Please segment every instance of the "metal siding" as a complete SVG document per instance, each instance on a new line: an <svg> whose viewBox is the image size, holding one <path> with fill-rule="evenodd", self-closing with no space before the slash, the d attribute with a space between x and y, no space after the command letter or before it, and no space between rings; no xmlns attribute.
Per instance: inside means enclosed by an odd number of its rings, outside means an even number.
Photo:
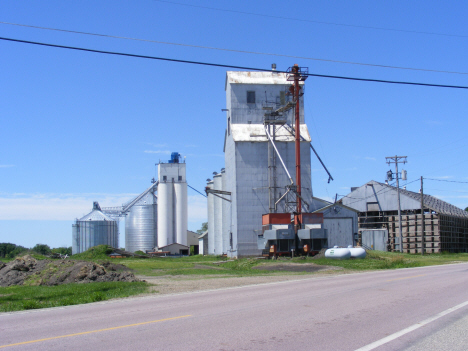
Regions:
<svg viewBox="0 0 468 351"><path fill-rule="evenodd" d="M160 182L158 186L158 229L158 247L162 247L172 243L173 229L173 187L172 183L162 183Z"/></svg>
<svg viewBox="0 0 468 351"><path fill-rule="evenodd" d="M208 250L207 254L213 255L215 252L215 241L214 237L215 233L214 212L214 195L210 193L209 192L207 197L208 215ZM208 188L212 189L213 187L213 181L210 181L207 185Z"/></svg>
<svg viewBox="0 0 468 351"><path fill-rule="evenodd" d="M223 247L222 226L223 226L222 219L222 205L223 200L218 196L214 196L214 230L215 254L220 256L223 252ZM219 173L213 177L214 186L214 190L222 190L222 177L220 173Z"/></svg>
<svg viewBox="0 0 468 351"><path fill-rule="evenodd" d="M324 218L323 228L328 230L328 247L339 246L346 247L354 244L353 231L353 224L351 218Z"/></svg>
<svg viewBox="0 0 468 351"><path fill-rule="evenodd" d="M230 225L229 221L230 213L230 202L226 201L227 200L222 200L222 248L223 254L228 252L230 248L229 243L229 236L230 238L229 231ZM223 191L228 191L226 190L227 182L227 176L225 172L226 171L222 171L222 185L221 187ZM227 195L222 197L229 199L231 197Z"/></svg>
<svg viewBox="0 0 468 351"><path fill-rule="evenodd" d="M175 227L176 237L176 242L183 245L187 246L187 219L188 215L187 202L187 183L174 183L175 217L176 229Z"/></svg>
<svg viewBox="0 0 468 351"><path fill-rule="evenodd" d="M362 244L366 246L375 250L382 251L387 251L388 231L383 229L381 230L362 230Z"/></svg>
<svg viewBox="0 0 468 351"><path fill-rule="evenodd" d="M155 204L142 204L140 205L134 205L129 212L125 220L125 249L130 252L152 250L157 244L155 241L155 233L156 229L155 222Z"/></svg>
<svg viewBox="0 0 468 351"><path fill-rule="evenodd" d="M86 251L91 248L98 245L109 245L114 248L118 247L118 234L116 237L115 233L118 233L118 223L115 221L95 221L90 220L86 221L77 221L73 227L76 228L76 233L74 233L76 242L75 253L80 253Z"/></svg>

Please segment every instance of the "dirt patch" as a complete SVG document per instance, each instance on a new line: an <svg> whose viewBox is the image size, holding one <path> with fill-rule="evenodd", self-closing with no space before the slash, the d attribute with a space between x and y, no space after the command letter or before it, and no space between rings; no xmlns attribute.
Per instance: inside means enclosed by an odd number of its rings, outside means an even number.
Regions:
<svg viewBox="0 0 468 351"><path fill-rule="evenodd" d="M269 283L305 279L309 279L315 277L341 274L345 274L348 272L339 268L331 267L327 267L317 271L311 275L292 272L281 274L271 274L259 276L252 276L240 277L216 274L210 275L199 275L161 276L136 276L140 279L143 279L149 283L153 284L152 291L161 294L167 294L182 293L198 291L218 289L252 285Z"/></svg>
<svg viewBox="0 0 468 351"><path fill-rule="evenodd" d="M37 260L28 255L16 259L0 267L0 286L23 285L56 285L70 283L82 283L97 282L120 281L132 282L139 281L127 267L106 262L101 265L91 262L84 261L64 260L59 261L53 260Z"/></svg>
<svg viewBox="0 0 468 351"><path fill-rule="evenodd" d="M256 266L252 267L252 269L267 271L274 271L297 272L306 272L311 273L329 269L333 269L336 267L320 266L306 263L302 264L298 263L280 263L278 264L263 264Z"/></svg>

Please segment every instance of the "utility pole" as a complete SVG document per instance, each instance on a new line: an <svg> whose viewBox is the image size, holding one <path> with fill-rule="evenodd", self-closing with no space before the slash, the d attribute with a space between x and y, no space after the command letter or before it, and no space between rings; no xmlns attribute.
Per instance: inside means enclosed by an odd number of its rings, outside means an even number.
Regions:
<svg viewBox="0 0 468 351"><path fill-rule="evenodd" d="M423 194L423 178L421 175L421 203L420 201L421 205L421 255L424 255L425 247L424 248L425 242L424 243L425 226L425 217L424 213Z"/></svg>
<svg viewBox="0 0 468 351"><path fill-rule="evenodd" d="M395 163L396 170L395 174L396 178L397 198L398 204L399 229L400 248L400 252L403 252L403 248L402 227L401 208L400 199L400 195L399 180L400 178L398 170L398 163L403 163L404 165L407 161L407 156L394 156L390 157L386 157L387 164ZM403 180L407 180L405 176Z"/></svg>

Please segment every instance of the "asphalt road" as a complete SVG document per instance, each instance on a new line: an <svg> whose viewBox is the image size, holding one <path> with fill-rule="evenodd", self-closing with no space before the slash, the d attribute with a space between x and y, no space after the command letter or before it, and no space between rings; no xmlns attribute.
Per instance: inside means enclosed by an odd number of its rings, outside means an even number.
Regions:
<svg viewBox="0 0 468 351"><path fill-rule="evenodd" d="M451 265L333 276L193 293L135 298L60 308L0 314L0 348L11 350L239 350L461 350L467 350L468 304L468 264Z"/></svg>

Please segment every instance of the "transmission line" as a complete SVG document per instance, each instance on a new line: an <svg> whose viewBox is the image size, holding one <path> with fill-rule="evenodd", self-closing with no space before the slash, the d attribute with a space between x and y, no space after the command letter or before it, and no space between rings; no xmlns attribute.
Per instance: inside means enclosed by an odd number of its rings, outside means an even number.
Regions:
<svg viewBox="0 0 468 351"><path fill-rule="evenodd" d="M167 58L118 52L108 51L61 45L23 40L3 37L0 37L1 40L50 47L74 50L80 51L97 53L121 56L158 60L172 62L184 63L208 66L217 67L236 69L255 71L271 72L271 69L256 68L250 67L213 63ZM327 78L368 82L372 82L394 84L420 86L444 88L468 89L468 86L462 86L438 84L414 82L402 81L396 81L377 79L364 78L340 76L308 73L303 76L307 76ZM289 73L285 71L274 71L278 73Z"/></svg>
<svg viewBox="0 0 468 351"><path fill-rule="evenodd" d="M38 26L0 21L0 24L4 24L44 30L55 31L76 34L101 37L136 41L154 43L158 44L178 46L211 50L212 50L249 54L282 57L316 61L364 66L382 68L383 68L418 71L437 73L468 75L468 72L451 71L410 67L397 66L348 61L328 59L291 55L272 53L259 52L244 50L231 49L197 45L178 43L145 39L114 35L71 30Z"/></svg>

